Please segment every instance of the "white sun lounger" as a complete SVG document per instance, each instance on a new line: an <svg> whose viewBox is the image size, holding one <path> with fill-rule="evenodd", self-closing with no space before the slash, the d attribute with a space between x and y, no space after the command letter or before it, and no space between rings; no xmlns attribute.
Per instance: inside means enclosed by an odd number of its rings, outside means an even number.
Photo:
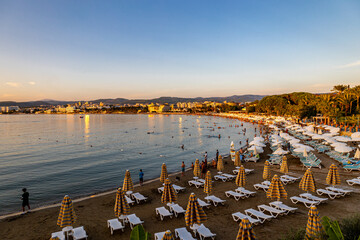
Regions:
<svg viewBox="0 0 360 240"><path fill-rule="evenodd" d="M266 180L266 181L261 182L263 183L261 184L266 185L270 186L271 184L271 182Z"/></svg>
<svg viewBox="0 0 360 240"><path fill-rule="evenodd" d="M87 239L88 235L87 237L86 231L85 231L83 226L75 228L72 231L72 236L74 240Z"/></svg>
<svg viewBox="0 0 360 240"><path fill-rule="evenodd" d="M182 191L186 191L184 190L187 188L179 186L174 184L172 184L173 187L176 192L178 193Z"/></svg>
<svg viewBox="0 0 360 240"><path fill-rule="evenodd" d="M139 193L133 193L132 195L135 199L138 205L141 201L146 201L147 199L148 198Z"/></svg>
<svg viewBox="0 0 360 240"><path fill-rule="evenodd" d="M175 229L175 237L180 239L181 240L196 240L196 239L192 237L191 233L184 227L183 228L179 228Z"/></svg>
<svg viewBox="0 0 360 240"><path fill-rule="evenodd" d="M298 209L296 208L290 207L286 205L279 201L276 201L269 203L269 205L275 208L280 209L286 212L286 214L289 214L291 212L296 213L294 212Z"/></svg>
<svg viewBox="0 0 360 240"><path fill-rule="evenodd" d="M164 191L164 187L160 187L159 186L158 191L160 194Z"/></svg>
<svg viewBox="0 0 360 240"><path fill-rule="evenodd" d="M246 198L246 195L241 193L236 192L229 190L231 191L226 191L225 194L227 197L234 197L234 198L237 202L238 200Z"/></svg>
<svg viewBox="0 0 360 240"><path fill-rule="evenodd" d="M197 181L201 183L205 184L205 179L198 178Z"/></svg>
<svg viewBox="0 0 360 240"><path fill-rule="evenodd" d="M347 180L346 181L347 183L352 186L356 184L359 185L360 185L360 179L356 178L353 179Z"/></svg>
<svg viewBox="0 0 360 240"><path fill-rule="evenodd" d="M124 233L124 228L125 228L118 219L110 219L112 220L107 220L107 225L109 229L110 227L111 235L113 235L114 230L122 230Z"/></svg>
<svg viewBox="0 0 360 240"><path fill-rule="evenodd" d="M198 234L200 238L200 240L205 240L203 239L207 238L215 239L216 234L214 234L207 228L202 224L200 225L195 224L191 227L190 228L194 231L194 235Z"/></svg>
<svg viewBox="0 0 360 240"><path fill-rule="evenodd" d="M211 195L206 197L205 196L205 200L208 200L208 202L212 202L213 203L215 207L220 203L220 204L224 205L224 204L226 200L223 200L213 195Z"/></svg>
<svg viewBox="0 0 360 240"><path fill-rule="evenodd" d="M174 213L175 217L178 217L179 214L182 214L186 212L187 211L183 209L180 205L172 203L168 203L167 205L169 206L170 210L170 211Z"/></svg>
<svg viewBox="0 0 360 240"><path fill-rule="evenodd" d="M280 214L280 216L285 214L286 212L283 210L277 209L273 207L267 205L261 204L263 205L259 205L258 208L261 212L268 212L275 218L277 218Z"/></svg>
<svg viewBox="0 0 360 240"><path fill-rule="evenodd" d="M260 220L256 219L253 218L249 216L239 212L235 212L237 213L233 213L232 216L234 220L235 222L236 220L236 222L245 218L247 218L250 222L252 224L256 225L261 223Z"/></svg>
<svg viewBox="0 0 360 240"><path fill-rule="evenodd" d="M241 193L246 195L246 197L255 196L256 192L251 191L247 190L246 189L242 187L237 187L239 188L235 189L236 192Z"/></svg>
<svg viewBox="0 0 360 240"><path fill-rule="evenodd" d="M53 238L58 237L59 239L60 240L65 240L65 236L64 232L60 231L58 232L56 232L51 234L51 238Z"/></svg>
<svg viewBox="0 0 360 240"><path fill-rule="evenodd" d="M259 184L255 184L253 185L256 190L262 189L262 190L266 191L270 188L269 187L268 185L265 185L261 183Z"/></svg>
<svg viewBox="0 0 360 240"><path fill-rule="evenodd" d="M204 186L204 183L193 180L192 180L188 181L188 182L190 186L194 185L196 188L200 188L200 187Z"/></svg>
<svg viewBox="0 0 360 240"><path fill-rule="evenodd" d="M157 232L159 233L155 233L154 236L155 240L162 240L166 232Z"/></svg>
<svg viewBox="0 0 360 240"><path fill-rule="evenodd" d="M145 221L141 221L139 217L136 216L136 214L130 214L132 215L127 215L126 219L128 223L129 222L131 229L137 225L141 224L141 226L144 222Z"/></svg>
<svg viewBox="0 0 360 240"><path fill-rule="evenodd" d="M285 185L289 184L294 183L293 181L286 178L284 178L280 177L281 182Z"/></svg>
<svg viewBox="0 0 360 240"><path fill-rule="evenodd" d="M305 198L312 201L317 201L321 203L323 203L329 200L327 199L329 198L321 198L313 195L309 193L304 193L300 194L300 197Z"/></svg>
<svg viewBox="0 0 360 240"><path fill-rule="evenodd" d="M285 178L289 180L293 180L291 181L295 182L299 180L301 179L299 178L287 175L282 175L281 178Z"/></svg>
<svg viewBox="0 0 360 240"><path fill-rule="evenodd" d="M132 205L136 202L132 200L132 199L125 195L125 198L128 204Z"/></svg>
<svg viewBox="0 0 360 240"><path fill-rule="evenodd" d="M245 173L246 175L253 172L255 170L253 169L245 169Z"/></svg>
<svg viewBox="0 0 360 240"><path fill-rule="evenodd" d="M204 201L198 198L198 202L200 206L201 207L205 207L210 208L211 204L207 203Z"/></svg>
<svg viewBox="0 0 360 240"><path fill-rule="evenodd" d="M299 202L303 203L307 208L309 208L313 205L317 205L321 203L317 201L312 201L307 199L296 196L292 196L294 197L290 197L290 200L295 204L297 204Z"/></svg>
<svg viewBox="0 0 360 240"><path fill-rule="evenodd" d="M226 174L228 173L224 173L221 175L225 177L229 180L234 180L237 176L236 175Z"/></svg>
<svg viewBox="0 0 360 240"><path fill-rule="evenodd" d="M344 195L341 193L337 193L329 190L323 189L317 189L316 191L318 195L321 195L326 194L330 197L328 198L334 199L338 197L340 197Z"/></svg>
<svg viewBox="0 0 360 240"><path fill-rule="evenodd" d="M344 196L351 193L352 192L354 191L350 190L347 190L339 188L333 187L326 187L326 189L334 192L342 193L343 195Z"/></svg>
<svg viewBox="0 0 360 240"><path fill-rule="evenodd" d="M159 215L161 220L163 221L164 218L169 216L171 219L173 214L170 211L164 207L158 207L160 208L156 208L156 214Z"/></svg>
<svg viewBox="0 0 360 240"><path fill-rule="evenodd" d="M216 180L223 180L221 181L225 182L229 179L227 177L220 175L215 175L214 178Z"/></svg>
<svg viewBox="0 0 360 240"><path fill-rule="evenodd" d="M257 219L262 223L267 220L271 221L270 220L274 217L270 215L268 215L266 214L257 210L250 208L251 209L246 209L245 212L247 215L253 217Z"/></svg>

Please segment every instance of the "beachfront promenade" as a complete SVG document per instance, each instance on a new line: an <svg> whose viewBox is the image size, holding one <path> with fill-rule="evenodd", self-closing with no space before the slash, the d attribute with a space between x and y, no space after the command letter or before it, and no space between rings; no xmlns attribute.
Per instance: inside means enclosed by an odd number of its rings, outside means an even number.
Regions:
<svg viewBox="0 0 360 240"><path fill-rule="evenodd" d="M216 207L212 206L204 209L207 216L206 226L217 235L217 239L235 239L239 227L230 214L237 212L243 212L251 208L255 209L262 204L268 204L274 200L267 199L264 190L257 190L255 196L237 201L233 198L227 198L224 193L230 190L234 191L237 187L234 181L214 181L212 194L226 201L224 206L220 205ZM90 239L129 239L131 229L127 224L124 232L116 232L112 237L105 221L114 218L115 192L109 194L90 198L74 203L75 211L78 217L74 227L80 226L84 227ZM25 215L7 218L0 222L0 239L49 239L51 233L61 230L56 224L59 211L59 206L29 213ZM163 221L155 215L155 209L165 205L161 203L161 196L158 192L158 188L163 185L156 179L148 182L142 187L136 186L134 190L149 198L147 202L130 206L130 213L135 213L143 221L146 230L153 233L185 227L184 215ZM299 187L299 182L285 185L288 196L287 200L280 200L289 206L298 208L295 214L281 216L253 227L258 239L268 239L269 235L273 239L277 239L293 228L305 227L308 217L308 208L301 204L294 204L290 201L290 197L299 195L304 192ZM353 191L350 195L332 200L317 206L321 216L327 216L331 218L340 219L354 213L360 213L360 187L347 185L345 180L359 176L358 171L348 172L339 166L341 182L339 187ZM193 171L187 171L184 177L179 174L170 175L171 181L175 184L186 188L185 192L178 194L178 204L186 209L189 196L192 192L203 201L206 196L202 188L190 187L187 182L193 178ZM245 169L254 169L254 172L247 175L245 188L255 192L253 185L263 181L263 173L264 163L268 158L268 154L273 152L268 143L258 162L244 162ZM312 151L321 161L321 168L312 168L317 188L327 188L326 179L330 165L338 162L326 154L316 151ZM287 154L289 175L296 177L301 177L306 169L297 157ZM234 165L228 156L224 161L224 173L233 174ZM279 165L270 165L271 177L275 174L281 175ZM212 176L217 175L217 170L210 168ZM132 173L132 178L136 179L136 173ZM307 139L300 142L306 144ZM159 165L159 177L161 168ZM180 176L180 180L175 179Z"/></svg>

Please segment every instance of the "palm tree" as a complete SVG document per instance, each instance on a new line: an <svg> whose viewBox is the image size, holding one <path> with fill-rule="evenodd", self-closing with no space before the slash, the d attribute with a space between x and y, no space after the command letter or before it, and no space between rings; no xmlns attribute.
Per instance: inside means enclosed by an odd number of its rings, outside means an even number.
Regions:
<svg viewBox="0 0 360 240"><path fill-rule="evenodd" d="M335 85L331 91L335 92L336 94L340 94L344 92L345 90L349 89L349 85Z"/></svg>
<svg viewBox="0 0 360 240"><path fill-rule="evenodd" d="M342 106L345 107L345 115L346 117L348 112L350 109L350 115L351 113L352 104L353 100L353 96L349 91L345 91L344 93L339 96L338 97L339 104L340 102Z"/></svg>
<svg viewBox="0 0 360 240"><path fill-rule="evenodd" d="M358 85L352 88L351 89L351 94L356 98L357 104L356 110L359 114L360 112L360 108L359 104L360 98L360 85Z"/></svg>

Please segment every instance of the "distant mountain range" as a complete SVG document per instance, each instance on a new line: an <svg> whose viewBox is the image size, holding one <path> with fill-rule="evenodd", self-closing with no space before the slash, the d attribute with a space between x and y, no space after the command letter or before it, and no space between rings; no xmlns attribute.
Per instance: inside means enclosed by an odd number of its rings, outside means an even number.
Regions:
<svg viewBox="0 0 360 240"><path fill-rule="evenodd" d="M178 102L199 102L210 101L221 102L225 101L230 102L251 102L257 100L261 100L266 95L232 95L234 96L222 97L212 97L204 98L200 97L192 98L165 97L161 97L152 99L127 99L123 98L109 99L100 99L89 101L88 102L98 103L102 102L109 105L122 104L134 104L138 103L143 104L158 103L162 104L166 103L170 104L174 104ZM46 100L22 102L6 101L0 102L0 106L10 106L29 107L59 105L71 104L79 101L60 101L45 99Z"/></svg>

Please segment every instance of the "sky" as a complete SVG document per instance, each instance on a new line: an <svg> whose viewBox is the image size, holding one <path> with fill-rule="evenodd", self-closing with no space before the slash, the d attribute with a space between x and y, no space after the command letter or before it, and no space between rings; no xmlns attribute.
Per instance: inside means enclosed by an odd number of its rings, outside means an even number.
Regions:
<svg viewBox="0 0 360 240"><path fill-rule="evenodd" d="M32 1L0 0L0 101L27 101L47 99L64 100L93 100L101 98L151 98L163 96L184 97L208 97L250 94L277 94L297 91L328 92L337 84L348 84L352 86L360 84L360 0L286 0L237 0L231 1L191 0L128 0L124 1L60 0Z"/></svg>

